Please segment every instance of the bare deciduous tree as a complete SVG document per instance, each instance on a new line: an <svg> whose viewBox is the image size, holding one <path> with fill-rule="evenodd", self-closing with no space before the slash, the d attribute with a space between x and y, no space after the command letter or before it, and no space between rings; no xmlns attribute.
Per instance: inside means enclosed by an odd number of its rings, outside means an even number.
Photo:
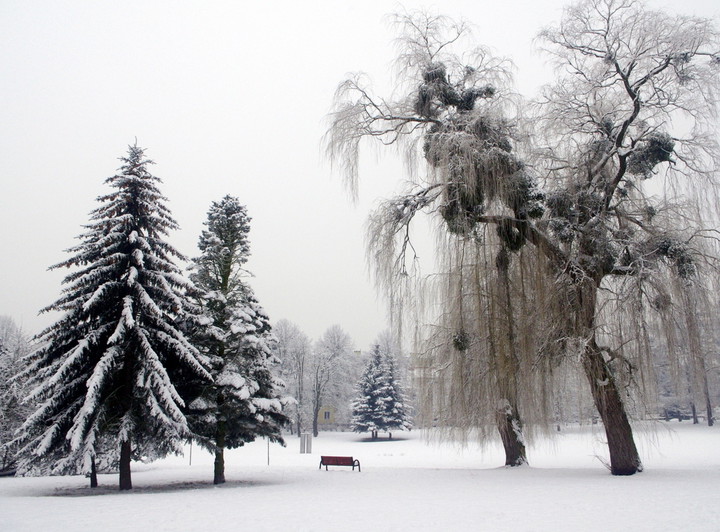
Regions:
<svg viewBox="0 0 720 532"><path fill-rule="evenodd" d="M306 420L305 411L307 401L306 394L306 385L308 364L312 353L310 340L296 325L287 320L282 319L272 328L276 338L275 353L281 363L281 376L288 386L288 393L295 399L294 412L292 416L298 438L304 429Z"/></svg>
<svg viewBox="0 0 720 532"><path fill-rule="evenodd" d="M348 363L348 359L352 354L352 339L338 324L327 329L316 345L315 349L309 361L312 398L312 424L313 434L316 438L319 434L318 425L319 413L323 403L328 397L331 386L336 385Z"/></svg>

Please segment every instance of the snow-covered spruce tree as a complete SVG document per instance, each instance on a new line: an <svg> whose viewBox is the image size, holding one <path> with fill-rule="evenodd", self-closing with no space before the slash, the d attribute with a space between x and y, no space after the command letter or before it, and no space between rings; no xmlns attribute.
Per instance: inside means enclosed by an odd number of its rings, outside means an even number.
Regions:
<svg viewBox="0 0 720 532"><path fill-rule="evenodd" d="M395 430L410 430L412 426L411 408L402 383L397 359L392 352L386 351L384 359L385 383L385 391L386 399L384 402L385 408L386 426L385 430L389 432L389 437L393 437L390 431Z"/></svg>
<svg viewBox="0 0 720 532"><path fill-rule="evenodd" d="M382 354L376 344L357 387L359 396L353 401L351 425L353 432L370 432L374 440L383 419L382 411L384 410L379 394L382 378Z"/></svg>
<svg viewBox="0 0 720 532"><path fill-rule="evenodd" d="M529 121L516 111L518 103L503 93L497 62L481 50L460 56L452 53L468 28L426 13L398 16L401 29L400 74L408 98L395 101L374 97L360 76L341 84L328 136L328 156L342 165L353 188L357 181L359 148L363 139L381 140L385 145L402 142L426 160L428 173L417 176L414 190L384 203L370 222L370 256L375 263L380 286L396 297L401 286L410 286L411 224L420 211L434 215L442 229L434 287L440 311L428 317L437 325L416 347L428 376L423 381L427 416L436 415L468 435L505 410L511 438L522 429L517 412L539 424L548 418L553 367L578 360L606 432L612 474L627 475L643 470L626 409L629 393L641 392L652 372L652 350L646 334L650 314L661 307L682 314L691 293L706 282L703 268L717 257L702 248L717 224L711 221L717 205L716 169L719 161L714 121L718 91L719 36L711 21L656 12L633 0L585 0L566 9L560 25L541 34L559 66L557 80L529 110ZM533 123L540 126L535 143L519 133ZM621 312L630 312L632 319L620 321L611 318ZM417 305L396 304L394 308L417 309Z"/></svg>
<svg viewBox="0 0 720 532"><path fill-rule="evenodd" d="M210 327L200 328L192 339L209 360L213 383L200 383L201 394L189 404L188 421L199 443L215 453L214 484L225 483L224 464L224 449L239 447L261 436L282 444L281 428L290 421L282 412L284 402L279 394L283 384L271 371L272 366L279 362L272 352L275 342L268 318L256 299L251 289L243 280L244 266L250 256L248 235L251 219L237 198L226 196L219 202L213 202L208 212L206 227L199 238L200 257L194 259L192 279L197 289L199 300Z"/></svg>
<svg viewBox="0 0 720 532"><path fill-rule="evenodd" d="M193 379L211 379L196 348L190 344L176 324L186 319L192 304L185 293L192 287L182 276L174 261L183 258L165 239L169 231L178 228L158 188L160 180L149 172L144 150L136 146L130 146L119 173L105 180L113 191L98 198L100 206L94 210L79 245L69 250L73 257L51 268L75 268L74 272L65 277L63 296L42 311L61 311L63 316L37 336L40 347L29 356L29 366L24 372L32 391L29 398L38 402L37 410L25 421L17 440L20 445L20 470L27 472L37 469L57 474L91 470L100 450L109 450L119 461L119 489L132 489L130 463L132 458L156 457L179 451L190 433L182 410L184 403L177 388Z"/></svg>
<svg viewBox="0 0 720 532"><path fill-rule="evenodd" d="M391 437L391 430L409 430L412 425L410 421L406 398L399 380L396 361L392 353L381 351L380 346L376 344L358 385L358 397L353 401L351 426L354 432L371 432L372 439L376 439L379 431L387 431Z"/></svg>

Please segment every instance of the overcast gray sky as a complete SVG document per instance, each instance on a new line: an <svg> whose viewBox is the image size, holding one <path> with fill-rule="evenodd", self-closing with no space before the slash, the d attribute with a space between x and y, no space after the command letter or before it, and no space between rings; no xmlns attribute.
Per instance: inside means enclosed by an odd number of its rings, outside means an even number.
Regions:
<svg viewBox="0 0 720 532"><path fill-rule="evenodd" d="M367 349L377 334L387 327L385 308L367 273L363 242L365 217L379 199L399 189L403 168L392 156L366 159L361 169L360 202L352 205L339 178L324 161L319 147L335 88L349 71L366 71L380 89L389 85L393 33L384 16L401 8L392 1L200 1L0 0L0 315L9 315L29 333L35 333L58 317L36 313L59 296L65 271L47 272L47 267L63 260L96 204L95 197L108 192L102 181L115 173L128 146L136 141L157 164L151 170L164 181L162 188L181 230L170 235L170 242L187 256L197 256L196 243L210 203L228 194L237 196L252 216L252 287L273 321L288 318L315 340L333 323L342 326L353 338L357 349ZM533 38L542 27L559 19L564 0L519 1L445 0L433 9L454 17L464 17L474 24L478 42L515 61L517 86L528 97L549 75L541 56L533 53ZM720 11L712 0L688 0L672 3L653 0L651 6L714 17ZM413 0L402 3L407 10L434 5Z"/></svg>

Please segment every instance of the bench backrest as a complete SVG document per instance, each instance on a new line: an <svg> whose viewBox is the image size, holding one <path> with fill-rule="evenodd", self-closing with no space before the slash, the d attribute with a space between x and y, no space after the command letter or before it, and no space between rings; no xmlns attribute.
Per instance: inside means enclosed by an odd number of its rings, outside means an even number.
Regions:
<svg viewBox="0 0 720 532"><path fill-rule="evenodd" d="M338 456L321 456L322 463L325 465L337 465L352 466L354 462L352 457Z"/></svg>

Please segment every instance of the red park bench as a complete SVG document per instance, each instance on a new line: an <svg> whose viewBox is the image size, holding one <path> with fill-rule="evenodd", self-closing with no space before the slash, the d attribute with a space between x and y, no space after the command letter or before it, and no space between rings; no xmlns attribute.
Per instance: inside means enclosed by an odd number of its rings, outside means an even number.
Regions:
<svg viewBox="0 0 720 532"><path fill-rule="evenodd" d="M360 466L360 462L352 457L342 456L321 456L321 459L319 469L321 469L323 465L326 467L326 472L328 466L350 466L353 468L353 472L356 466L359 472L361 471Z"/></svg>

